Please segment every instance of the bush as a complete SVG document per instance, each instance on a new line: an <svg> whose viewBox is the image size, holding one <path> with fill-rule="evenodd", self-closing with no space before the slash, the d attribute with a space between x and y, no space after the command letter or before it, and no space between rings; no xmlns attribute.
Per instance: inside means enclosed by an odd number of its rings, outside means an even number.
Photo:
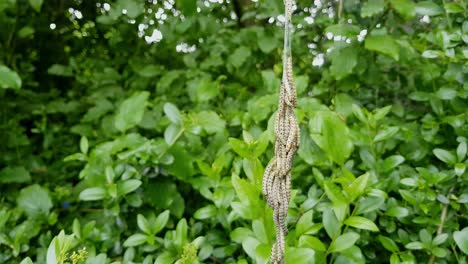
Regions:
<svg viewBox="0 0 468 264"><path fill-rule="evenodd" d="M281 76L282 29L281 24L282 2L278 0L260 1L152 1L118 0L111 3L76 1L9 0L0 2L0 141L0 263L221 263L267 263L275 236L272 214L260 191L264 168L273 155L273 122ZM467 4L462 1L358 0L332 2L298 0L294 17L293 56L298 99L297 114L301 129L301 145L294 162L292 199L289 206L286 263L466 263L468 251L468 162L467 149L468 127L467 45L468 39Z"/></svg>

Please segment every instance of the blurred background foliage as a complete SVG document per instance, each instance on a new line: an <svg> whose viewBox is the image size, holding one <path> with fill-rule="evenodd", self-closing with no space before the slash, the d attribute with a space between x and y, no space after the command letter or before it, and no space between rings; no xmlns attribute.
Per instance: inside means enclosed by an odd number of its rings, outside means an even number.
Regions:
<svg viewBox="0 0 468 264"><path fill-rule="evenodd" d="M265 165L273 155L272 116L276 109L281 72L283 5L282 0L120 0L105 2L77 0L0 0L0 263L267 263L274 237L272 214L261 194L261 179ZM293 193L288 218L286 263L468 263L468 162L467 149L468 127L468 36L467 3L462 0L364 0L312 1L298 0L293 19L294 26L293 47L295 78L299 99L298 114L301 127L301 145L293 170Z"/></svg>

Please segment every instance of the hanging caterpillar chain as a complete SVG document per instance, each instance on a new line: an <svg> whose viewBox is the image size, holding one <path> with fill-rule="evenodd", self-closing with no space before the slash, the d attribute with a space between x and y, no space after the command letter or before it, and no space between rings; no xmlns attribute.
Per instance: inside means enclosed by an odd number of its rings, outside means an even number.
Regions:
<svg viewBox="0 0 468 264"><path fill-rule="evenodd" d="M294 155L299 147L300 133L298 123L294 111L296 105L297 99L296 91L293 80L291 49L291 19L293 8L293 0L284 0L285 10L285 28L283 58L283 73L279 99L278 108L275 119L275 131L276 137L274 158L270 162L265 170L263 178L263 193L269 206L273 208L274 213L273 216L276 229L276 241L273 246L270 260L271 264L284 264L285 238L288 232L286 221L287 214L290 197L291 172Z"/></svg>

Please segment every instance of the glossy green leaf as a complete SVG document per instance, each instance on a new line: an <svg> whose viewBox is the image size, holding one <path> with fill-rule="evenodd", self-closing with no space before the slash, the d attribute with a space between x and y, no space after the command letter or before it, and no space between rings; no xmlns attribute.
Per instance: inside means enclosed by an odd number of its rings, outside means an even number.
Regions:
<svg viewBox="0 0 468 264"><path fill-rule="evenodd" d="M468 227L465 227L465 228L459 231L455 231L453 234L453 238L459 249L466 254L468 254Z"/></svg>
<svg viewBox="0 0 468 264"><path fill-rule="evenodd" d="M332 55L332 64L330 67L330 71L333 76L338 80L342 79L351 74L352 74L354 68L357 64L357 57L358 53L356 48L351 46L352 47L347 47L340 50L336 52Z"/></svg>
<svg viewBox="0 0 468 264"><path fill-rule="evenodd" d="M326 251L326 247L323 242L321 242L317 237L306 235L304 235L300 237L299 242L299 246L304 247L310 248L317 251Z"/></svg>
<svg viewBox="0 0 468 264"><path fill-rule="evenodd" d="M124 195L132 192L139 188L142 183L140 180L132 179L129 180L121 181L117 183L117 191L118 195Z"/></svg>
<svg viewBox="0 0 468 264"><path fill-rule="evenodd" d="M379 229L375 223L368 219L364 217L356 216L352 216L345 220L344 224L360 229L363 229L377 232L380 230Z"/></svg>
<svg viewBox="0 0 468 264"><path fill-rule="evenodd" d="M235 52L233 52L228 58L228 62L230 62L234 67L238 68L242 66L248 59L251 55L251 51L248 47L244 46L242 46L233 51Z"/></svg>
<svg viewBox="0 0 468 264"><path fill-rule="evenodd" d="M334 112L319 111L315 119L310 121L309 126L312 131L317 131L317 133L310 134L312 138L320 147L320 148L326 152L330 159L339 164L342 165L351 154L353 147L353 143L350 138L348 128L343 120ZM317 128L313 127L315 124L319 124Z"/></svg>
<svg viewBox="0 0 468 264"><path fill-rule="evenodd" d="M188 16L192 15L196 13L197 6L197 2L196 1L186 0L175 0L178 9L179 8L184 14L184 15Z"/></svg>
<svg viewBox="0 0 468 264"><path fill-rule="evenodd" d="M393 8L401 15L406 19L409 19L415 16L415 4L410 0L390 0L390 2Z"/></svg>
<svg viewBox="0 0 468 264"><path fill-rule="evenodd" d="M379 234L378 238L381 243L384 247L386 249L390 251L391 252L398 252L399 250L398 246L397 245L391 238L380 235Z"/></svg>
<svg viewBox="0 0 468 264"><path fill-rule="evenodd" d="M22 189L19 193L17 200L18 207L25 212L25 214L31 217L47 216L50 210L53 206L51 198L50 198L48 190L41 186L36 184L34 184Z"/></svg>
<svg viewBox="0 0 468 264"><path fill-rule="evenodd" d="M324 227L329 237L333 239L340 235L340 231L341 225L338 221L332 209L328 209L324 211L323 216L322 218Z"/></svg>
<svg viewBox="0 0 468 264"><path fill-rule="evenodd" d="M19 75L14 71L3 65L0 65L0 88L7 89L7 88L11 88L17 90L21 88L22 82L22 81Z"/></svg>
<svg viewBox="0 0 468 264"><path fill-rule="evenodd" d="M421 242L417 241L413 242L412 242L405 245L406 248L412 250L418 250L423 249L423 244Z"/></svg>
<svg viewBox="0 0 468 264"><path fill-rule="evenodd" d="M19 183L28 182L31 180L31 176L29 172L25 167L21 166L17 166L13 167L8 166L0 170L0 183Z"/></svg>
<svg viewBox="0 0 468 264"><path fill-rule="evenodd" d="M198 113L193 116L194 119L193 122L201 126L202 129L206 131L206 133L211 134L223 131L226 125L226 122L216 113L212 111L203 111Z"/></svg>
<svg viewBox="0 0 468 264"><path fill-rule="evenodd" d="M216 207L212 205L208 205L197 210L194 214L194 218L202 220L204 219L208 219L216 216L218 212Z"/></svg>
<svg viewBox="0 0 468 264"><path fill-rule="evenodd" d="M370 17L380 13L383 12L385 5L385 4L384 0L367 0L369 1L365 2L361 8L361 16L364 17Z"/></svg>
<svg viewBox="0 0 468 264"><path fill-rule="evenodd" d="M285 262L290 263L309 263L314 264L315 262L315 251L311 249L307 248L291 248L286 252L285 257Z"/></svg>
<svg viewBox="0 0 468 264"><path fill-rule="evenodd" d="M164 138L166 142L169 146L172 146L182 134L184 131L183 127L177 124L170 124L166 129L164 133Z"/></svg>
<svg viewBox="0 0 468 264"><path fill-rule="evenodd" d="M434 155L440 160L447 164L455 164L456 162L456 157L450 152L446 150L437 148L433 150Z"/></svg>
<svg viewBox="0 0 468 264"><path fill-rule="evenodd" d="M394 155L385 159L382 164L381 168L383 172L386 172L391 170L395 168L401 164L405 161L405 158L403 156L399 155Z"/></svg>
<svg viewBox="0 0 468 264"><path fill-rule="evenodd" d="M43 0L29 0L29 3L33 9L37 12L40 12L41 11L42 3L43 5Z"/></svg>
<svg viewBox="0 0 468 264"><path fill-rule="evenodd" d="M142 120L143 116L147 103L148 98L150 94L146 92L137 92L132 95L127 99L122 102L118 109L117 113L115 117L115 125L116 129L123 132L135 126Z"/></svg>
<svg viewBox="0 0 468 264"><path fill-rule="evenodd" d="M178 108L174 104L170 103L165 103L163 108L164 110L164 112L171 122L177 124L181 124L183 120L180 112Z"/></svg>
<svg viewBox="0 0 468 264"><path fill-rule="evenodd" d="M400 49L398 44L392 36L388 35L381 35L377 36L370 36L366 38L365 43L365 48L369 50L376 51L383 54L387 55L391 57L395 60L398 61L399 59L399 55Z"/></svg>
<svg viewBox="0 0 468 264"><path fill-rule="evenodd" d="M444 13L443 8L436 4L435 2L431 1L423 1L416 3L415 10L418 15L423 15L434 16L439 15Z"/></svg>
<svg viewBox="0 0 468 264"><path fill-rule="evenodd" d="M87 201L101 200L105 198L107 194L106 190L104 188L100 187L91 187L93 188L88 188L82 191L79 196L80 200Z"/></svg>
<svg viewBox="0 0 468 264"><path fill-rule="evenodd" d="M170 211L169 210L165 210L165 211L158 215L158 216L155 221L151 226L151 229L153 234L157 234L166 226L169 219L170 213Z"/></svg>
<svg viewBox="0 0 468 264"><path fill-rule="evenodd" d="M332 253L333 252L340 252L345 250L349 248L354 245L359 238L359 234L352 232L348 232L336 238L330 245L328 249L328 252Z"/></svg>
<svg viewBox="0 0 468 264"><path fill-rule="evenodd" d="M143 215L139 214L137 216L137 224L140 230L147 234L151 234L151 228L148 221Z"/></svg>
<svg viewBox="0 0 468 264"><path fill-rule="evenodd" d="M463 142L460 142L458 146L456 151L457 155L458 161L463 161L465 159L467 152L467 144L464 140Z"/></svg>
<svg viewBox="0 0 468 264"><path fill-rule="evenodd" d="M148 236L144 234L133 234L125 240L123 245L126 247L133 247L141 245L145 243L147 239Z"/></svg>

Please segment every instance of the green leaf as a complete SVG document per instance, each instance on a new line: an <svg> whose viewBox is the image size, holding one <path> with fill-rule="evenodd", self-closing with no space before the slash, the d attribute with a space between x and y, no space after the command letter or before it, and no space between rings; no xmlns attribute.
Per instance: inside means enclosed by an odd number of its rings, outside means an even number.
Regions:
<svg viewBox="0 0 468 264"><path fill-rule="evenodd" d="M253 237L254 234L253 233L249 228L239 227L235 229L230 233L230 239L235 242L240 244L249 237Z"/></svg>
<svg viewBox="0 0 468 264"><path fill-rule="evenodd" d="M31 180L31 176L29 172L25 167L21 166L17 166L13 167L8 166L0 170L0 183L20 183L27 182Z"/></svg>
<svg viewBox="0 0 468 264"><path fill-rule="evenodd" d="M243 241L242 242L242 247L249 257L255 259L255 250L261 243L256 239L252 237L248 237Z"/></svg>
<svg viewBox="0 0 468 264"><path fill-rule="evenodd" d="M465 7L461 4L463 3L444 3L444 7L447 13L461 13L465 12L466 4Z"/></svg>
<svg viewBox="0 0 468 264"><path fill-rule="evenodd" d="M139 214L137 216L137 224L141 231L142 231L147 234L151 235L151 228L148 221L143 215Z"/></svg>
<svg viewBox="0 0 468 264"><path fill-rule="evenodd" d="M148 98L150 94L144 90L143 92L137 92L135 93L127 99L122 102L118 109L117 113L115 117L115 126L117 130L123 132L135 126L141 122L147 103Z"/></svg>
<svg viewBox="0 0 468 264"><path fill-rule="evenodd" d="M391 57L398 62L399 58L399 47L398 43L394 40L394 38L389 35L380 35L378 36L370 36L366 38L365 43L365 48L369 50L376 51L383 54L387 55Z"/></svg>
<svg viewBox="0 0 468 264"><path fill-rule="evenodd" d="M194 218L197 219L201 220L208 219L214 217L218 214L218 212L217 208L213 205L208 205L197 210L194 214Z"/></svg>
<svg viewBox="0 0 468 264"><path fill-rule="evenodd" d="M32 260L28 257L24 259L19 263L22 264L34 264Z"/></svg>
<svg viewBox="0 0 468 264"><path fill-rule="evenodd" d="M88 144L88 140L84 135L82 138L81 136L80 143L80 149L83 154L86 154L88 152L89 142Z"/></svg>
<svg viewBox="0 0 468 264"><path fill-rule="evenodd" d="M380 13L384 11L384 7L385 3L384 0L369 0L365 3L364 3L361 9L361 16L364 17L370 17Z"/></svg>
<svg viewBox="0 0 468 264"><path fill-rule="evenodd" d="M175 105L171 103L165 103L163 108L164 112L171 122L175 124L182 124L183 120L180 112L176 105Z"/></svg>
<svg viewBox="0 0 468 264"><path fill-rule="evenodd" d="M285 263L303 263L314 264L315 262L315 251L311 249L305 248L289 248L285 254Z"/></svg>
<svg viewBox="0 0 468 264"><path fill-rule="evenodd" d="M340 233L340 228L341 226L336 217L332 209L330 208L323 212L323 216L322 219L325 230L330 238L333 239L337 237Z"/></svg>
<svg viewBox="0 0 468 264"><path fill-rule="evenodd" d="M155 224L152 224L151 228L154 235L158 234L166 225L169 219L170 213L170 211L169 210L165 210L165 211L160 214L159 214L154 223Z"/></svg>
<svg viewBox="0 0 468 264"><path fill-rule="evenodd" d="M352 216L345 220L344 224L357 228L362 229L378 232L379 230L375 223L368 219L363 217L357 216Z"/></svg>
<svg viewBox="0 0 468 264"><path fill-rule="evenodd" d="M79 199L84 201L88 201L101 200L105 198L107 194L107 192L104 188L100 187L91 187L93 188L88 188L82 191L79 196Z"/></svg>
<svg viewBox="0 0 468 264"><path fill-rule="evenodd" d="M384 160L382 164L381 169L383 172L387 172L393 169L404 162L405 160L405 158L403 156L399 155L392 155Z"/></svg>
<svg viewBox="0 0 468 264"><path fill-rule="evenodd" d="M251 154L249 148L249 146L244 141L234 138L229 138L229 142L233 150L240 156L246 158L250 158Z"/></svg>
<svg viewBox="0 0 468 264"><path fill-rule="evenodd" d="M416 3L416 5L415 10L418 15L423 15L434 16L439 15L444 13L444 12L443 8L439 6L435 3L432 1L423 1Z"/></svg>
<svg viewBox="0 0 468 264"><path fill-rule="evenodd" d="M459 142L461 143L459 144L456 151L458 160L460 162L464 160L466 156L467 152L467 144L464 140L463 142Z"/></svg>
<svg viewBox="0 0 468 264"><path fill-rule="evenodd" d="M340 80L351 74L352 74L353 70L357 64L357 57L358 53L357 50L354 46L350 46L341 49L331 54L331 59L332 63L330 67L330 71L331 75L335 77L338 80Z"/></svg>
<svg viewBox="0 0 468 264"><path fill-rule="evenodd" d="M201 80L200 80L195 88L195 97L197 102L206 102L216 97L219 93L220 92L219 83L211 80L211 79L206 78Z"/></svg>
<svg viewBox="0 0 468 264"><path fill-rule="evenodd" d="M399 131L399 127L387 127L387 128L380 130L379 131L372 141L376 142L383 141L387 140L391 138Z"/></svg>
<svg viewBox="0 0 468 264"><path fill-rule="evenodd" d="M378 238L381 243L384 247L386 249L390 251L391 252L398 252L399 250L399 249L396 243L390 238L380 235L379 234Z"/></svg>
<svg viewBox="0 0 468 264"><path fill-rule="evenodd" d="M354 37L359 34L361 29L360 30L359 26L346 23L338 23L340 24L335 24L331 25L326 28L325 27L325 32L329 32L333 34L335 36L339 36Z"/></svg>
<svg viewBox="0 0 468 264"><path fill-rule="evenodd" d="M396 217L398 218L405 217L409 215L409 211L407 208L398 206L391 206L386 210L385 214L392 217Z"/></svg>
<svg viewBox="0 0 468 264"><path fill-rule="evenodd" d="M313 236L305 235L304 235L300 237L299 242L299 246L302 247L306 247L311 248L317 251L326 251L326 248L324 244L317 238Z"/></svg>
<svg viewBox="0 0 468 264"><path fill-rule="evenodd" d="M169 146L172 146L181 135L183 133L184 129L180 125L176 124L172 123L174 124L170 124L166 129L164 133L164 138L166 142Z"/></svg>
<svg viewBox="0 0 468 264"><path fill-rule="evenodd" d="M188 229L187 222L185 218L182 218L178 223L176 227L176 229L174 243L180 247L186 244L187 242L187 235Z"/></svg>
<svg viewBox="0 0 468 264"><path fill-rule="evenodd" d="M134 247L145 243L148 237L147 235L143 234L134 234L132 235L126 239L123 245L125 246L123 247Z"/></svg>
<svg viewBox="0 0 468 264"><path fill-rule="evenodd" d="M114 179L116 175L115 176L115 172L112 167L113 166L107 166L105 169L105 174L107 183L113 183Z"/></svg>
<svg viewBox="0 0 468 264"><path fill-rule="evenodd" d="M136 0L118 0L117 4L122 11L126 9L126 15L130 18L135 18L137 17L144 12L144 2L143 2Z"/></svg>
<svg viewBox="0 0 468 264"><path fill-rule="evenodd" d="M456 165L455 163L454 170L456 175L459 176L460 176L465 172L466 168L466 164L464 163L457 163Z"/></svg>
<svg viewBox="0 0 468 264"><path fill-rule="evenodd" d="M410 0L390 0L390 2L393 8L401 15L406 19L408 20L414 17L415 15L415 4Z"/></svg>
<svg viewBox="0 0 468 264"><path fill-rule="evenodd" d="M244 46L242 46L234 50L234 51L228 58L228 62L229 62L236 68L238 68L242 66L247 60L251 55L251 51L248 47Z"/></svg>
<svg viewBox="0 0 468 264"><path fill-rule="evenodd" d="M312 139L316 142L319 147L326 152L330 159L340 165L343 165L347 158L350 156L353 149L353 145L348 128L343 120L339 116L339 115L333 112L323 111L319 111L314 119L310 120L309 126L313 132L319 132L311 134ZM318 127L314 126L318 123Z"/></svg>
<svg viewBox="0 0 468 264"><path fill-rule="evenodd" d="M335 204L336 203L346 203L347 201L344 196L340 188L336 185L329 181L325 181L324 183L325 193L326 193L328 198Z"/></svg>
<svg viewBox="0 0 468 264"><path fill-rule="evenodd" d="M454 89L446 87L444 87L440 89L436 92L437 97L442 100L451 100L457 97L457 91Z"/></svg>
<svg viewBox="0 0 468 264"><path fill-rule="evenodd" d="M441 51L433 50L426 50L422 53L422 57L431 59L436 58L444 55L443 54Z"/></svg>
<svg viewBox="0 0 468 264"><path fill-rule="evenodd" d="M0 65L0 88L6 89L9 88L13 89L18 90L21 88L22 82L20 77L18 74L7 67L3 65Z"/></svg>
<svg viewBox="0 0 468 264"><path fill-rule="evenodd" d="M339 236L336 240L332 241L328 249L328 252L332 253L333 252L340 252L345 250L349 248L354 245L359 238L359 234L353 232L349 232Z"/></svg>
<svg viewBox="0 0 468 264"><path fill-rule="evenodd" d="M48 68L47 72L51 75L55 75L60 76L69 77L73 76L73 73L71 68L67 66L58 64L54 64Z"/></svg>
<svg viewBox="0 0 468 264"><path fill-rule="evenodd" d="M121 196L132 192L136 190L142 183L140 180L132 179L129 180L121 181L117 183L117 192L119 196Z"/></svg>
<svg viewBox="0 0 468 264"><path fill-rule="evenodd" d="M418 241L414 241L416 242L411 242L405 245L406 248L412 250L419 250L424 248L422 243Z"/></svg>
<svg viewBox="0 0 468 264"><path fill-rule="evenodd" d="M434 238L434 239L432 243L434 244L432 245L439 245L445 242L448 238L449 237L447 233L443 233L438 235Z"/></svg>
<svg viewBox="0 0 468 264"><path fill-rule="evenodd" d="M343 187L346 192L348 195L351 201L353 201L364 193L364 191L367 186L368 181L369 177L369 173L365 173L354 180L350 185L346 186Z"/></svg>
<svg viewBox="0 0 468 264"><path fill-rule="evenodd" d="M222 119L220 118L218 114L212 111L203 111L193 115L193 122L202 127L208 134L212 134L223 131L226 125L226 122Z"/></svg>
<svg viewBox="0 0 468 264"><path fill-rule="evenodd" d="M440 160L447 164L449 164L451 165L456 163L456 157L450 152L446 150L437 148L433 150L434 155Z"/></svg>
<svg viewBox="0 0 468 264"><path fill-rule="evenodd" d="M262 34L258 39L258 45L261 51L267 54L271 52L275 49L277 48L277 39L272 36L266 35L267 34Z"/></svg>
<svg viewBox="0 0 468 264"><path fill-rule="evenodd" d="M368 213L374 211L378 209L385 203L385 199L381 197L375 197L369 196L371 197L366 197L362 199L360 199L358 205L357 203L358 208L357 213L358 214Z"/></svg>
<svg viewBox="0 0 468 264"><path fill-rule="evenodd" d="M176 4L178 9L180 9L183 13L184 15L188 16L192 15L196 13L197 5L197 1L189 0L176 0Z"/></svg>
<svg viewBox="0 0 468 264"><path fill-rule="evenodd" d="M29 3L33 9L37 12L40 12L41 11L42 3L43 5L43 0L29 0Z"/></svg>
<svg viewBox="0 0 468 264"><path fill-rule="evenodd" d="M309 210L300 217L296 224L296 236L299 236L306 233L313 225L313 210Z"/></svg>
<svg viewBox="0 0 468 264"><path fill-rule="evenodd" d="M453 234L453 236L454 240L458 247L461 251L468 255L468 227L465 227L465 228L459 231L455 231Z"/></svg>
<svg viewBox="0 0 468 264"><path fill-rule="evenodd" d="M50 210L53 206L48 190L44 188L39 185L35 184L22 189L19 193L17 200L18 208L22 209L29 217L35 217L42 216L44 217L48 215Z"/></svg>
<svg viewBox="0 0 468 264"><path fill-rule="evenodd" d="M150 78L160 74L161 70L162 69L158 66L153 64L148 64L150 65L145 65L136 71L141 76L148 78Z"/></svg>

